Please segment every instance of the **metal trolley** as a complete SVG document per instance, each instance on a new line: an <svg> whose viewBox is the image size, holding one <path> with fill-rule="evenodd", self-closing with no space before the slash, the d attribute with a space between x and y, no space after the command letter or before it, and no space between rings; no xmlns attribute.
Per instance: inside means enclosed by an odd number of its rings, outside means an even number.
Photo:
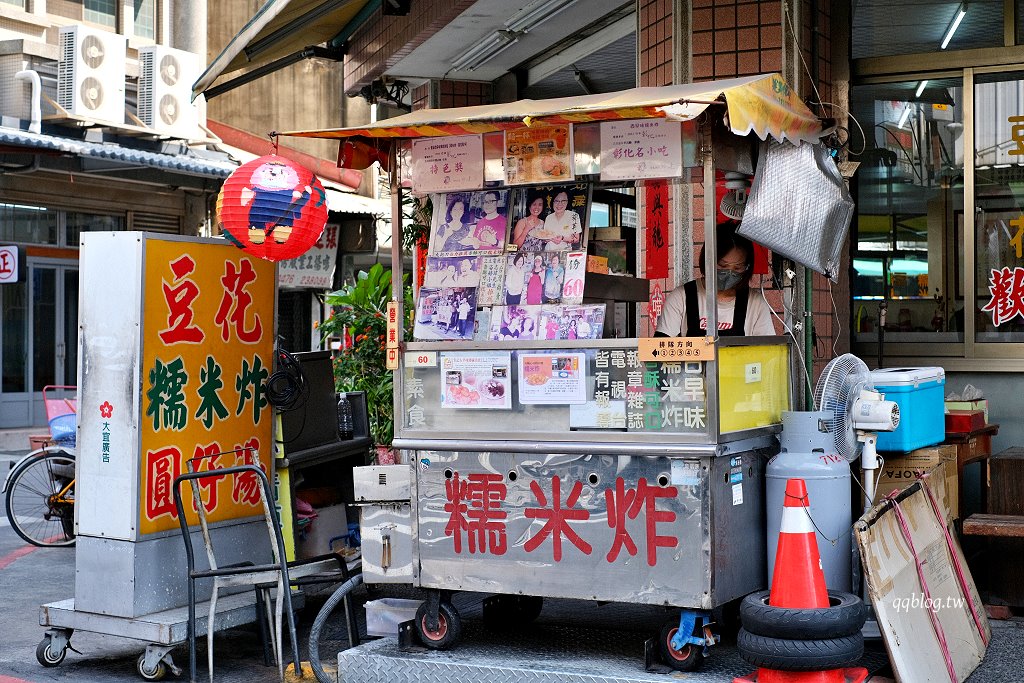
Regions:
<svg viewBox="0 0 1024 683"><path fill-rule="evenodd" d="M454 590L497 594L485 604L485 614L522 622L538 615L544 597L663 605L681 608L681 615L663 628L659 646L668 665L684 671L695 666L715 639L707 627L710 610L766 585L764 478L766 460L778 449L774 435L793 400L790 344L780 337L726 337L706 340L715 349L710 359L689 361L670 346L684 340L664 340L662 360L644 360L637 349L646 342L636 338L584 341L406 342L399 331L395 396L396 448L406 451L410 465L375 469L356 477L356 498L362 500L363 567L366 582L406 583L426 589L428 598L416 613L416 630L429 648L453 647L461 633L460 616L448 598ZM680 125L683 173L669 180L673 201L687 202L689 183L714 188L717 169L751 173L758 139L811 140L821 129L778 74L716 83L641 89L606 95L413 113L366 128L300 132L296 136L345 138L344 146L386 145L390 153L394 245L401 242L402 189L409 176L409 137L482 133L485 187L502 188L502 130L516 126L571 122L577 183L597 179L600 171L600 120L675 116ZM530 369L538 363L577 369L582 402L546 403L529 399ZM511 395L497 410L466 410L441 400L449 373L469 373ZM613 279L588 276L585 301L614 301L617 295L600 287ZM717 329L715 278L709 278L707 290L708 329ZM718 208L714 192L704 190L704 225L714 225ZM705 270L716 268L714 230L705 232ZM393 254L395 297L401 307L402 253ZM630 303L628 336L636 335L643 307ZM680 229L672 243L689 241Z"/></svg>

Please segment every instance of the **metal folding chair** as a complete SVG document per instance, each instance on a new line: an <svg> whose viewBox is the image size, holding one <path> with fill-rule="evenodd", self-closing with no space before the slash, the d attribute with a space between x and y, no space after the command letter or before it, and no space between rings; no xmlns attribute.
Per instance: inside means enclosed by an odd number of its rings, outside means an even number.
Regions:
<svg viewBox="0 0 1024 683"><path fill-rule="evenodd" d="M258 464L258 454L250 449L239 448L223 453L206 455L186 461L189 472L175 478L173 494L179 522L185 543L187 557L189 614L188 633L191 683L196 683L196 580L209 578L213 579L207 626L207 640L209 679L213 683L213 636L215 629L216 604L219 590L230 587L251 586L262 593L260 602L266 607L262 615L257 605L257 618L270 620L270 590L276 588L277 596L272 641L280 676L284 679L282 647L282 620L286 616L292 647L292 657L296 673L301 676L301 670L291 597L289 570L285 556L282 533L268 478ZM273 563L218 566L199 486L199 480L210 477L239 476L244 473L254 474L259 478L262 492L261 500L270 542ZM187 480L190 484L210 569L196 569L195 554L181 495L181 484ZM193 461L244 451L251 452L254 464L249 464L205 471L195 471Z"/></svg>

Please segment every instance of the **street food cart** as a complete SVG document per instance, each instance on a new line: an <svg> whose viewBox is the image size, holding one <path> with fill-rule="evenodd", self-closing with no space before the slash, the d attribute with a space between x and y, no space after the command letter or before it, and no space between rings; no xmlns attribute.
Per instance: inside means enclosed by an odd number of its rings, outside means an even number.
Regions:
<svg viewBox="0 0 1024 683"><path fill-rule="evenodd" d="M388 158L391 172L394 244L401 244L402 195L408 188L432 195L434 218L431 251L441 223L460 213L451 198L433 188L459 187L466 165L482 166L476 193L509 209L507 242L512 242L514 192L554 184L546 202L558 205L558 182L572 198L609 187L626 196L647 196L635 233L636 277L583 274L582 304L604 302L606 314L601 338L508 339L489 311L491 335L470 335L445 312L438 323L436 288L421 286L416 326L432 324L428 341L406 339L397 323L387 344L395 368L396 447L408 455L398 474L379 468L356 480L356 497L365 501L362 528L364 579L368 582L400 582L428 589L415 628L428 647L448 648L460 638L460 617L448 598L454 590L501 595L488 612L505 620L527 620L537 615L544 597L665 605L683 609L661 632L661 654L676 669L692 669L713 639L706 627L710 610L765 586L764 463L776 452L782 412L793 406L790 346L787 337L652 338L651 310L661 304L661 281L650 277L655 247L685 254L676 263L678 281L691 280L690 233L669 224L666 200L688 202L687 186L703 184L704 226L716 224L716 170L752 173L758 140L815 141L821 126L778 74L716 82L639 89L602 95L417 112L361 128L283 134L342 139L341 159ZM394 250L396 323L412 314L401 310L403 255ZM707 329L717 329L715 278L707 279ZM715 232L704 230L706 271L716 270ZM626 316L611 315L616 302L625 302ZM511 269L516 248L500 251ZM453 307L469 294L452 288ZM479 200L469 199L460 209L467 212ZM475 295L483 298L484 274Z"/></svg>

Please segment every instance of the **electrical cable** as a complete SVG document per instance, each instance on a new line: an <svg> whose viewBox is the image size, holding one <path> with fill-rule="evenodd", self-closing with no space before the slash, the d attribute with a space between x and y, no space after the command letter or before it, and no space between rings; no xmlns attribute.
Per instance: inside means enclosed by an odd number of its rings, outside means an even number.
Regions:
<svg viewBox="0 0 1024 683"><path fill-rule="evenodd" d="M292 354L283 349L277 348L276 355L278 369L267 380L264 386L264 393L269 403L281 413L294 410L305 405L309 390L301 365ZM294 442L303 432L307 415L304 410L302 422L292 439L275 439L276 444L284 444Z"/></svg>
<svg viewBox="0 0 1024 683"><path fill-rule="evenodd" d="M279 348L277 352L278 370L271 374L266 383L266 395L269 402L282 413L303 406L308 395L309 388L304 376L301 366L294 356L285 350Z"/></svg>
<svg viewBox="0 0 1024 683"><path fill-rule="evenodd" d="M831 279L826 278L830 298L832 305L832 311L835 318L836 326L836 330L833 335L832 358L837 357L837 347L838 341L842 333L842 327L833 293Z"/></svg>
<svg viewBox="0 0 1024 683"><path fill-rule="evenodd" d="M865 131L859 122L850 110L830 102L811 102L810 104L833 107L845 112L849 118L855 123L861 134L862 138L862 149L858 152L854 153L851 149L850 153L859 156L866 151L867 140ZM844 145L848 144L848 139L847 141Z"/></svg>
<svg viewBox="0 0 1024 683"><path fill-rule="evenodd" d="M759 289L766 305L773 316L782 324L784 331L790 335L794 342L794 347L798 356L802 373L805 377L810 395L813 396L814 390L810 377L807 371L806 366L801 348L801 342L797 340L792 330L778 314L767 300L763 285ZM778 286L773 276L772 280L778 290L781 292L782 288ZM788 313L783 300L783 313Z"/></svg>
<svg viewBox="0 0 1024 683"><path fill-rule="evenodd" d="M797 31L791 15L788 2L783 2L782 8L792 32L794 42L796 46L796 52L799 57L810 82L816 98L819 102L822 99L814 81L814 77L807 63L804 58L802 49L798 37L801 34Z"/></svg>

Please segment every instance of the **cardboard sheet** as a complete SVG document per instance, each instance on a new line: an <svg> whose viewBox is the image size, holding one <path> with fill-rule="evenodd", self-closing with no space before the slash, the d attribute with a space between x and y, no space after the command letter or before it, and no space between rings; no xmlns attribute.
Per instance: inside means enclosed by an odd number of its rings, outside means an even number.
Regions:
<svg viewBox="0 0 1024 683"><path fill-rule="evenodd" d="M922 483L918 482L909 487L895 499L902 511L927 589L923 588L916 560L905 537L893 502L883 500L856 522L855 531L863 562L871 601L897 680L910 683L939 682L949 683L953 679L948 671L936 627L931 618L933 613L943 634L957 683L964 681L983 660L991 632L984 609L955 534L950 531L951 549L947 544L945 515L936 516ZM954 567L954 556L959 559L967 590L962 589ZM972 603L978 624L970 611Z"/></svg>

